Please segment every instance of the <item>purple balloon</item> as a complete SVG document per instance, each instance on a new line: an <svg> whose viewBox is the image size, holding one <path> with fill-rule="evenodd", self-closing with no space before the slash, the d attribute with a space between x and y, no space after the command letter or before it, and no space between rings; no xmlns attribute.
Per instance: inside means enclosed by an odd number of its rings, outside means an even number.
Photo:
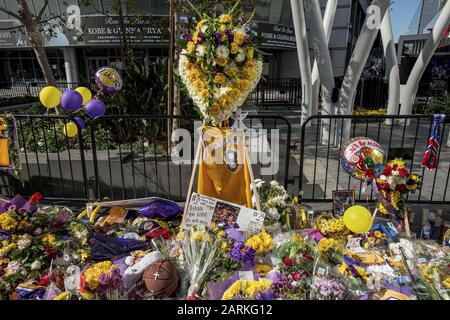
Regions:
<svg viewBox="0 0 450 320"><path fill-rule="evenodd" d="M92 118L103 116L106 112L106 107L105 103L102 100L94 99L88 102L85 107L86 111L87 114Z"/></svg>
<svg viewBox="0 0 450 320"><path fill-rule="evenodd" d="M78 117L75 117L74 120L81 129L85 129L86 127L85 122L82 118Z"/></svg>
<svg viewBox="0 0 450 320"><path fill-rule="evenodd" d="M81 94L74 90L68 90L63 93L61 97L61 105L63 109L67 112L72 112L77 110L81 108L83 103L83 99L81 95Z"/></svg>

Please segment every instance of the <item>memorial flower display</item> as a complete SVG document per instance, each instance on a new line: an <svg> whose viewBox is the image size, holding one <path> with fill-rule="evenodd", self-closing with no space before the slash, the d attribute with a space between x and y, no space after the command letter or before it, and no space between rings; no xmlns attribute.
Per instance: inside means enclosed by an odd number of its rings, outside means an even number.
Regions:
<svg viewBox="0 0 450 320"><path fill-rule="evenodd" d="M256 42L250 31L249 26L251 19L244 21L238 9L238 3L228 12L211 14L197 11L193 5L191 6L197 14L198 22L195 28L186 32L183 36L182 49L179 61L179 70L180 76L187 89L190 96L204 118L207 122L216 125L228 119L234 111L241 107L250 93L256 88L262 73L262 63L261 54L256 47Z"/></svg>

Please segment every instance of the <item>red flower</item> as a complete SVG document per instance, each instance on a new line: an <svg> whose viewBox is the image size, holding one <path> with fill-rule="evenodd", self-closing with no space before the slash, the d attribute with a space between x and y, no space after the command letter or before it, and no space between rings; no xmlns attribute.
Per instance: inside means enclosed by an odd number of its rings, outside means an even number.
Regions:
<svg viewBox="0 0 450 320"><path fill-rule="evenodd" d="M366 176L370 178L373 178L375 175L374 169L368 169L366 172Z"/></svg>
<svg viewBox="0 0 450 320"><path fill-rule="evenodd" d="M407 190L405 185L403 184L398 185L396 187L396 191L398 191L402 193L406 192Z"/></svg>
<svg viewBox="0 0 450 320"><path fill-rule="evenodd" d="M80 283L79 288L80 286L80 291L83 292L87 289L86 286L86 278L83 272L80 277Z"/></svg>
<svg viewBox="0 0 450 320"><path fill-rule="evenodd" d="M47 247L45 247L44 250L44 252L48 254L49 255L55 255L61 253L59 252L61 251L57 250Z"/></svg>
<svg viewBox="0 0 450 320"><path fill-rule="evenodd" d="M289 258L285 258L283 261L284 265L289 266L287 267L292 267L293 265L293 260Z"/></svg>
<svg viewBox="0 0 450 320"><path fill-rule="evenodd" d="M393 170L392 169L390 166L386 166L383 171L382 174L382 175L389 176L391 175Z"/></svg>
<svg viewBox="0 0 450 320"><path fill-rule="evenodd" d="M306 250L302 252L304 258L306 258L308 260L312 261L313 259L311 255L306 251Z"/></svg>
<svg viewBox="0 0 450 320"><path fill-rule="evenodd" d="M400 175L404 177L408 177L409 176L409 172L408 170L404 168L399 168L401 169L398 169Z"/></svg>
<svg viewBox="0 0 450 320"><path fill-rule="evenodd" d="M390 185L387 183L379 183L378 186L380 190L389 191L390 189Z"/></svg>
<svg viewBox="0 0 450 320"><path fill-rule="evenodd" d="M48 272L45 273L41 275L40 274L39 280L39 284L42 286L48 286L49 282L49 279Z"/></svg>
<svg viewBox="0 0 450 320"><path fill-rule="evenodd" d="M300 273L298 272L294 272L292 275L292 277L294 281L298 281L300 277Z"/></svg>

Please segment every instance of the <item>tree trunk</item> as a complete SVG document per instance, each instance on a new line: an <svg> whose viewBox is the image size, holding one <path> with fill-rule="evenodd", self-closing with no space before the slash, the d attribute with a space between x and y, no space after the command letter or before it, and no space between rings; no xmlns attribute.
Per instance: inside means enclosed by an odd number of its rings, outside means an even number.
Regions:
<svg viewBox="0 0 450 320"><path fill-rule="evenodd" d="M173 85L173 101L174 99L173 114L176 116L180 116L182 111L181 109L180 92L179 82L176 76L174 76ZM175 6L174 14L174 31L175 37L179 37L180 33L179 25L180 23L180 11L178 7L179 6ZM174 58L174 68L178 65L179 57L179 53L175 47ZM178 129L180 125L178 120L174 120L172 129L174 130Z"/></svg>
<svg viewBox="0 0 450 320"><path fill-rule="evenodd" d="M303 4L303 0L290 0L293 17L298 57L300 68L302 87L302 106L301 113L302 111L301 119L302 125L309 116L311 116L312 96L311 68L306 28Z"/></svg>
<svg viewBox="0 0 450 320"><path fill-rule="evenodd" d="M434 27L420 54L413 68L402 93L402 97L400 115L408 115L412 114L412 110L421 78L436 50L438 48L446 30L450 22L450 2L447 2L443 8L439 17L436 22Z"/></svg>
<svg viewBox="0 0 450 320"><path fill-rule="evenodd" d="M55 85L56 83L54 75L50 65L44 48L44 44L42 35L39 29L39 24L34 21L30 10L26 1L24 0L19 0L18 3L19 11L22 21L21 21L25 28L31 44L35 53L38 63L43 73L45 81L47 85Z"/></svg>

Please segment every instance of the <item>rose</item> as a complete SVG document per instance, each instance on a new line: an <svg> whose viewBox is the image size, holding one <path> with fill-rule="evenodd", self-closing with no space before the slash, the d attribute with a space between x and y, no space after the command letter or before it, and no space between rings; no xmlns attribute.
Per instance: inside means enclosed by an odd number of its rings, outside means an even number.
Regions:
<svg viewBox="0 0 450 320"><path fill-rule="evenodd" d="M382 174L382 175L389 176L392 174L392 167L388 166L386 166L383 171Z"/></svg>
<svg viewBox="0 0 450 320"><path fill-rule="evenodd" d="M298 281L300 277L300 273L297 271L298 272L294 272L292 275L292 277L294 281Z"/></svg>
<svg viewBox="0 0 450 320"><path fill-rule="evenodd" d="M289 258L285 258L283 261L284 265L288 267L292 267L293 265L293 260Z"/></svg>

